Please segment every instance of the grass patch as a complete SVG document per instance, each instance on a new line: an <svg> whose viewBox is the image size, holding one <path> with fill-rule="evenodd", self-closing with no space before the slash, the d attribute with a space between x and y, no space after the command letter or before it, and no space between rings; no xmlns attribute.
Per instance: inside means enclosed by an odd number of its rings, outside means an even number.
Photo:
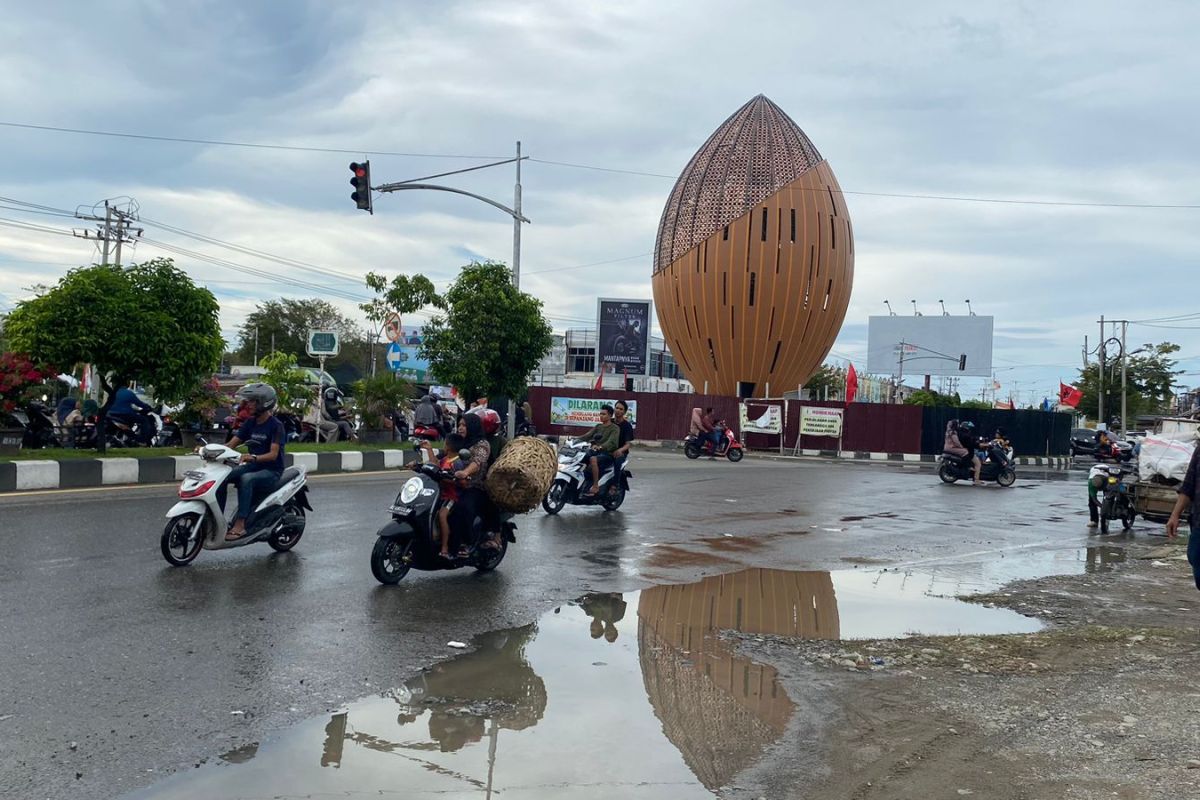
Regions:
<svg viewBox="0 0 1200 800"><path fill-rule="evenodd" d="M39 460L69 460L107 458L150 458L192 454L192 449L159 447L155 448L110 448L102 457L95 450L64 448L51 448L39 450L23 450L15 454L0 456L0 462ZM412 445L407 442L358 443L354 442L336 442L332 443L291 443L286 446L286 451L291 453L308 452L363 451L411 449ZM441 442L435 442L434 447L441 447Z"/></svg>

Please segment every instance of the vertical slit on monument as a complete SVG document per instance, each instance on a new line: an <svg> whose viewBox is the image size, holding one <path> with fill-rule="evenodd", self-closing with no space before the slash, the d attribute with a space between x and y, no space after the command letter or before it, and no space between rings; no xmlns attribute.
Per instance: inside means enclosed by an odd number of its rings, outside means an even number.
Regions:
<svg viewBox="0 0 1200 800"><path fill-rule="evenodd" d="M831 216L829 219L830 223L831 239L831 249L836 249L836 234L835 219Z"/></svg>
<svg viewBox="0 0 1200 800"><path fill-rule="evenodd" d="M831 278L828 282L827 290L825 296L822 309L824 312L828 307L830 298L832 290L832 285L833 281Z"/></svg>
<svg viewBox="0 0 1200 800"><path fill-rule="evenodd" d="M723 306L728 304L727 294L728 282L728 272L724 272L722 276L722 302Z"/></svg>
<svg viewBox="0 0 1200 800"><path fill-rule="evenodd" d="M833 216L838 216L837 205L831 187L826 186L830 199L833 210Z"/></svg>
<svg viewBox="0 0 1200 800"><path fill-rule="evenodd" d="M772 306L769 324L768 337L769 339L773 333L774 320L775 316L775 308Z"/></svg>
<svg viewBox="0 0 1200 800"><path fill-rule="evenodd" d="M716 369L717 365L714 352L712 339L708 337L707 341L710 358L714 369Z"/></svg>
<svg viewBox="0 0 1200 800"><path fill-rule="evenodd" d="M777 342L770 368L769 372L773 374L777 363L781 348L781 340Z"/></svg>
<svg viewBox="0 0 1200 800"><path fill-rule="evenodd" d="M751 308L755 305L756 285L756 273L752 272L749 279L749 291L748 304Z"/></svg>
<svg viewBox="0 0 1200 800"><path fill-rule="evenodd" d="M796 240L796 212L794 208L790 210L790 241L795 242Z"/></svg>
<svg viewBox="0 0 1200 800"><path fill-rule="evenodd" d="M768 229L768 211L766 207L763 207L761 214L761 227L760 238L763 242L767 241Z"/></svg>

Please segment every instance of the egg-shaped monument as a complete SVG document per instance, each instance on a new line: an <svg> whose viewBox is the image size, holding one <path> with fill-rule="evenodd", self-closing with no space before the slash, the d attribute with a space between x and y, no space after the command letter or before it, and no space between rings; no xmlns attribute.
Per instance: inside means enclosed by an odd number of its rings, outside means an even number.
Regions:
<svg viewBox="0 0 1200 800"><path fill-rule="evenodd" d="M666 203L657 236L652 283L657 315L669 348L696 391L741 396L780 395L801 385L820 367L841 328L850 298L853 274L853 230L844 199L831 168L800 128L772 101L760 94L736 111L710 137L684 168Z"/></svg>

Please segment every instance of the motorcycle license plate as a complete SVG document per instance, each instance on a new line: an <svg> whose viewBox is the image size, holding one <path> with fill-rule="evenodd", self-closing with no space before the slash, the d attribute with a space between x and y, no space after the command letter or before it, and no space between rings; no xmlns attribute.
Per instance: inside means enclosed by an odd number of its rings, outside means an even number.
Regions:
<svg viewBox="0 0 1200 800"><path fill-rule="evenodd" d="M406 516L412 512L412 508L407 506L397 505L392 505L389 510L392 514Z"/></svg>

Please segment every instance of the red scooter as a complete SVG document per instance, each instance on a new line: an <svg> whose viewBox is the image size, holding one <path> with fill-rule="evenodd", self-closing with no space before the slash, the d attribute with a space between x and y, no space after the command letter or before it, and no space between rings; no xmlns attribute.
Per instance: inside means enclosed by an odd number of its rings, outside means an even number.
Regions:
<svg viewBox="0 0 1200 800"><path fill-rule="evenodd" d="M727 427L723 429L724 441L714 450L712 440L706 440L702 443L696 435L689 435L684 441L684 451L687 458L692 459L697 459L703 455L714 457L724 456L730 461L736 463L744 457L744 446L738 441L731 428Z"/></svg>

